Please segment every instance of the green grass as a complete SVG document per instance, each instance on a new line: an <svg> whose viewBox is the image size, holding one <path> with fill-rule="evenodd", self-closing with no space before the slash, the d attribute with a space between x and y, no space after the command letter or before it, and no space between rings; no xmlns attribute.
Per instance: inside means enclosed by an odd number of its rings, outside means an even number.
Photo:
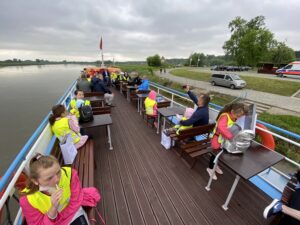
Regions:
<svg viewBox="0 0 300 225"><path fill-rule="evenodd" d="M211 78L211 73L203 72L190 71L185 69L174 69L176 70L171 70L170 73L176 76L178 76L188 78L195 80L198 80L205 81L209 82Z"/></svg>
<svg viewBox="0 0 300 225"><path fill-rule="evenodd" d="M300 82L287 81L263 78L255 77L243 76L239 76L248 83L246 89L250 89L258 91L286 96L290 96L300 89ZM185 69L176 69L169 72L173 75L192 79L197 80L209 82L210 81L211 73L203 72L189 71Z"/></svg>
<svg viewBox="0 0 300 225"><path fill-rule="evenodd" d="M268 123L273 124L282 128L298 134L300 134L300 117L288 115L275 115L264 112L265 113L260 114L258 119Z"/></svg>
<svg viewBox="0 0 300 225"><path fill-rule="evenodd" d="M259 117L258 119L263 121L274 125L290 131L295 133L300 134L300 117L288 115L274 115L267 113L262 113ZM296 146L283 141L278 138L274 137L276 145L276 151L277 151L299 163L300 163L300 148ZM293 140L294 139L290 137L282 134L281 135ZM299 142L299 140L295 140L293 141Z"/></svg>

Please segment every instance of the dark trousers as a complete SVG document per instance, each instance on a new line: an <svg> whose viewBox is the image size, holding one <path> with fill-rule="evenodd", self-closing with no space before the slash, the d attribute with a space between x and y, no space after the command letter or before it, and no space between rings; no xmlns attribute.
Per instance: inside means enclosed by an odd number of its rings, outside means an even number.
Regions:
<svg viewBox="0 0 300 225"><path fill-rule="evenodd" d="M213 169L214 165L214 161L216 157L214 156L216 155L211 155L209 163L209 168L212 169Z"/></svg>
<svg viewBox="0 0 300 225"><path fill-rule="evenodd" d="M288 205L289 207L300 211L300 189L296 189L296 190L292 195ZM280 221L279 225L300 225L300 221L293 218L289 216L285 215L284 215L283 219Z"/></svg>

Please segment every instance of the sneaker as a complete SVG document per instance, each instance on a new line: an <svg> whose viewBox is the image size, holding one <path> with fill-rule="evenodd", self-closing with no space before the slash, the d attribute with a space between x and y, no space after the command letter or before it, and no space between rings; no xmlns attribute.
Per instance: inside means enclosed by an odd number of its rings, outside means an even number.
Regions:
<svg viewBox="0 0 300 225"><path fill-rule="evenodd" d="M217 180L217 178L216 174L214 174L213 174L213 170L214 169L207 168L207 171L210 177L212 176L212 173L213 175L213 180Z"/></svg>
<svg viewBox="0 0 300 225"><path fill-rule="evenodd" d="M275 215L281 212L282 210L282 202L277 199L274 199L271 204L266 207L263 213L264 218L267 219L273 215Z"/></svg>
<svg viewBox="0 0 300 225"><path fill-rule="evenodd" d="M223 172L219 166L217 166L216 169L216 173L221 174L223 174Z"/></svg>

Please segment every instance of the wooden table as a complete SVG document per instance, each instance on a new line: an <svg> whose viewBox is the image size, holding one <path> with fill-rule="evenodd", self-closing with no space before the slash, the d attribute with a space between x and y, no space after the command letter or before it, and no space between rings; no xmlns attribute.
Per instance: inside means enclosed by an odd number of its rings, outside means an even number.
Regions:
<svg viewBox="0 0 300 225"><path fill-rule="evenodd" d="M127 101L130 102L131 101L130 96L130 94L132 90L136 90L138 88L135 86L129 85L125 86L127 87Z"/></svg>
<svg viewBox="0 0 300 225"><path fill-rule="evenodd" d="M278 153L270 150L256 142L252 142L250 147L242 154L235 154L227 153L226 150L221 151L216 157L214 169L214 173L219 160L220 161L233 171L237 175L234 181L230 191L224 204L222 207L224 210L228 210L228 205L232 197L236 187L241 177L246 180L247 180L284 159L284 157ZM206 185L206 190L209 192L212 181L212 175L209 180L207 187Z"/></svg>
<svg viewBox="0 0 300 225"><path fill-rule="evenodd" d="M158 115L158 119L157 134L159 134L160 121L160 117L162 116L164 120L163 123L163 128L162 130L166 129L165 128L165 118L167 117L177 115L175 114L183 115L185 110L183 107L166 107L164 108L158 108L157 111Z"/></svg>
<svg viewBox="0 0 300 225"><path fill-rule="evenodd" d="M79 128L86 129L97 127L106 126L108 135L109 150L113 150L111 139L110 125L112 124L112 120L110 114L102 114L100 115L96 115L92 116L94 117L93 121L85 123L81 123Z"/></svg>

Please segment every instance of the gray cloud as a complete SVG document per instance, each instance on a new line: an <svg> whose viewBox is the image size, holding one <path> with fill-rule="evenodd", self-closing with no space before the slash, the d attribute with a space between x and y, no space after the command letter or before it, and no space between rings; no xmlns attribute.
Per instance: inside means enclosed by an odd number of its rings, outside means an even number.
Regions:
<svg viewBox="0 0 300 225"><path fill-rule="evenodd" d="M50 1L44 0L1 0L0 5L1 10L0 19L1 34L0 39L0 60L11 58L19 58L23 59L36 58L79 60L95 60L100 58L99 43L100 35L103 36L104 53L106 58L110 59L114 57L118 60L143 60L149 55L157 53L166 57L186 57L192 52L203 52L207 54L223 54L222 45L230 37L228 23L237 16L249 19L262 14L266 17L266 25L274 34L279 41L285 41L288 45L296 50L300 50L300 32L297 25L297 18L300 7L300 3L296 0L285 1L279 0L188 0L157 0L153 1L143 0L131 0L127 1L115 0L106 1L102 0L54 0Z"/></svg>

